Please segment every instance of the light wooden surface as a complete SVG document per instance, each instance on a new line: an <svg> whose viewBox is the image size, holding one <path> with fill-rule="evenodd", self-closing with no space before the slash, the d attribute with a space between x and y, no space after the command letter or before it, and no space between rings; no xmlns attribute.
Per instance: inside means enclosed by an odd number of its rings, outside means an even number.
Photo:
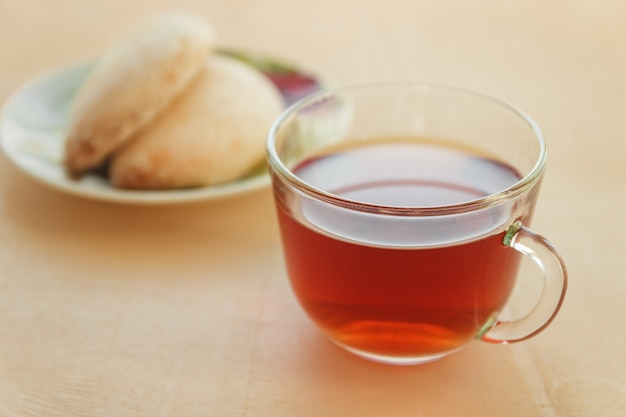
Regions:
<svg viewBox="0 0 626 417"><path fill-rule="evenodd" d="M412 368L384 367L355 358L326 341L307 320L292 297L285 274L271 196L268 189L228 200L168 207L138 207L98 203L64 195L33 182L0 155L0 416L299 416L521 416L525 417L584 416L623 417L626 413L626 285L624 215L626 211L626 4L623 0L515 1L418 1L158 0L1 0L0 5L0 101L4 99L30 77L44 70L100 53L117 34L151 12L178 7L205 15L217 28L221 45L264 51L322 69L340 82L386 79L422 79L457 84L499 96L526 110L544 129L551 155L533 227L558 245L570 269L570 290L560 315L547 331L522 345L496 346L476 342L465 350L436 363Z"/></svg>

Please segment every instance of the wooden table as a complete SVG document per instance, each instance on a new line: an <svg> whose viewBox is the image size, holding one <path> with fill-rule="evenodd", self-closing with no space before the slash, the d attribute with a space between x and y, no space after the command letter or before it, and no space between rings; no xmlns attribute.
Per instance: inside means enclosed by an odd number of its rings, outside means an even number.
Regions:
<svg viewBox="0 0 626 417"><path fill-rule="evenodd" d="M4 0L0 2L0 100L4 100L26 80L47 69L101 53L117 34L152 12L178 7L207 16L217 29L221 45L262 51L322 69L339 82L390 79L421 79L457 84L504 98L525 110L543 127L550 151L550 160L533 226L559 247L570 269L570 289L560 315L544 333L522 344L499 346L478 343L441 361L418 367L390 367L369 363L345 353L322 337L296 305L286 278L270 189L218 201L153 207L100 203L63 194L32 181L2 156L0 160L0 416L301 416L516 416L525 417L626 416L626 294L625 263L626 163L626 2L621 0L519 1L388 1L172 0Z"/></svg>

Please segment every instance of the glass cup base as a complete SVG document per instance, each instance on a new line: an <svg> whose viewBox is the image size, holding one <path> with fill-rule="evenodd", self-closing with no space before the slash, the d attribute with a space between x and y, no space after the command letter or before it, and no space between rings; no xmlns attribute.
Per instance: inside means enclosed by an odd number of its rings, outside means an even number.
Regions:
<svg viewBox="0 0 626 417"><path fill-rule="evenodd" d="M388 356L365 351L351 347L331 339L330 340L334 343L349 352L361 358L384 365L407 366L421 365L436 361L444 357L461 350L463 346L454 349L439 353L430 355L410 356Z"/></svg>

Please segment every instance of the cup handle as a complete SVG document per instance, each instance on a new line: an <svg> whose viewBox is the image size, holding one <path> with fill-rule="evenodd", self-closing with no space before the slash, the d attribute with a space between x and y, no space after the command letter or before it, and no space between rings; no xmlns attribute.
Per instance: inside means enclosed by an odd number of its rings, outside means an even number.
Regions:
<svg viewBox="0 0 626 417"><path fill-rule="evenodd" d="M512 248L529 257L539 268L543 274L544 282L543 289L538 301L532 310L525 316L519 319L511 321L501 321L496 318L484 326L478 337L484 341L495 343L501 343L506 344L525 340L537 334L547 327L556 316L562 304L567 289L567 270L561 257L553 245L547 240L524 226L520 221L516 221L508 228L503 240L503 244Z"/></svg>

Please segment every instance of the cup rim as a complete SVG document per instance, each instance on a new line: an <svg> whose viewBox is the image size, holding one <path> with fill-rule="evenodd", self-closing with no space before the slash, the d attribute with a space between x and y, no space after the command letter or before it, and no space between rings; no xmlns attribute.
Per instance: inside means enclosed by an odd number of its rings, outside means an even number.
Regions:
<svg viewBox="0 0 626 417"><path fill-rule="evenodd" d="M388 215L407 216L437 216L469 212L497 205L514 199L532 188L541 178L545 169L548 154L543 134L537 123L524 111L504 100L478 91L454 85L424 81L376 81L347 84L340 86L325 88L299 100L284 110L273 123L268 134L266 145L267 157L270 169L290 185L311 197L330 204L354 210ZM328 96L359 89L385 88L388 87L407 87L415 89L447 91L476 97L499 105L514 113L530 127L539 146L539 155L534 165L527 174L512 185L496 193L475 199L447 205L429 206L409 206L405 207L367 203L346 198L313 186L297 176L286 166L278 155L276 148L276 137L279 130L290 117L301 109Z"/></svg>

